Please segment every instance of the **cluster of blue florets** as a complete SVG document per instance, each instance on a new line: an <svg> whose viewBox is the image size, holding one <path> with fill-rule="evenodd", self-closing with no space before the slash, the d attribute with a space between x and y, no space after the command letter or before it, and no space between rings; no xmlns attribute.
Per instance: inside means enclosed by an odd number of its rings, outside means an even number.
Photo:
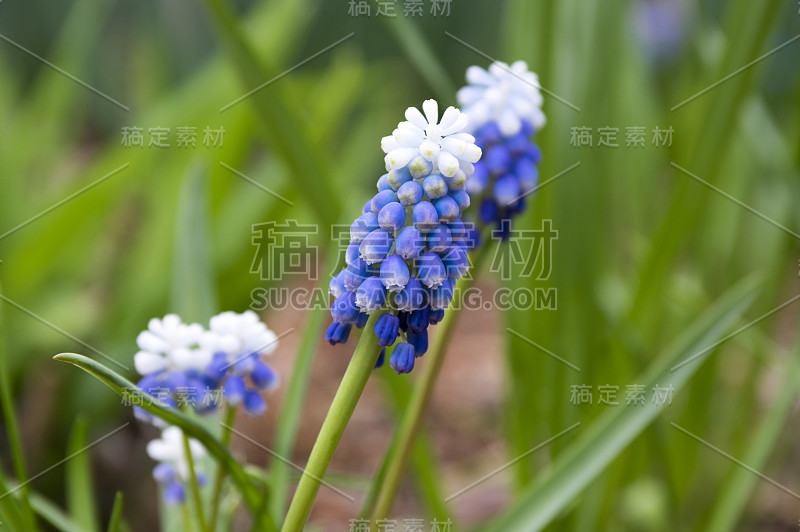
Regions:
<svg viewBox="0 0 800 532"><path fill-rule="evenodd" d="M476 142L484 151L483 159L475 164L475 170L467 186L470 196L478 202L477 216L482 223L488 226L496 226L500 239L507 240L510 233L510 220L525 209L529 195L533 193L538 185L538 165L543 157L539 148L533 141L534 128L529 122L523 121L520 131L507 137L502 134L496 122L492 121L487 123L476 132Z"/></svg>
<svg viewBox="0 0 800 532"><path fill-rule="evenodd" d="M378 179L378 193L364 205L361 214L350 227L350 242L345 253L346 267L331 279L330 292L335 298L331 311L333 321L324 336L332 345L346 342L353 326L363 327L370 313L385 307L390 310L377 320L374 331L384 349L378 360L378 367L383 363L386 347L394 345L398 338L402 340L393 350L389 360L390 366L400 374L413 370L415 358L423 355L428 349L428 326L440 322L454 295L455 282L469 271L468 236L471 232L462 220L462 213L471 204L465 185L473 170L472 163L457 156L476 160L481 156L472 136L461 133L452 143L465 143L467 148L457 145L456 157L443 152L453 144L441 139L443 132L427 106L426 110L430 124L425 130L429 136L421 138L426 151L393 164L395 149L399 151L417 148L399 147L385 140L388 172ZM402 138L411 126L405 121L395 132L395 137ZM452 134L453 107L442 117ZM439 170L440 161L448 161L457 160L455 167ZM445 148L430 148L430 138L435 136Z"/></svg>

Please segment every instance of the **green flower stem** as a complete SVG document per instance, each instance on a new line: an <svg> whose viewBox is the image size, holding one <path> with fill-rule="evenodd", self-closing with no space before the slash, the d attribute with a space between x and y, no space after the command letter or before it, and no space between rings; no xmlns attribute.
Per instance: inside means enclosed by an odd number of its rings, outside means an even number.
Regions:
<svg viewBox="0 0 800 532"><path fill-rule="evenodd" d="M184 450L189 471L190 479L190 491L191 491L195 507L197 518L201 532L207 532L208 530L205 521L203 510L203 505L193 457L191 451L189 437L183 432L183 440Z"/></svg>
<svg viewBox="0 0 800 532"><path fill-rule="evenodd" d="M22 518L26 524L27 530L34 531L38 530L33 511L32 511L29 498L29 488L26 483L28 477L22 450L22 445L19 428L14 410L11 391L11 386L7 361L5 329L2 314L0 314L0 402L7 432L14 470L17 481L20 485L19 496Z"/></svg>
<svg viewBox="0 0 800 532"><path fill-rule="evenodd" d="M182 519L184 524L184 528L187 532L191 532L195 530L195 525L191 517L188 506L188 502L184 501L181 505L181 509Z"/></svg>
<svg viewBox="0 0 800 532"><path fill-rule="evenodd" d="M471 286L490 246L484 246L474 257L471 277L458 280L453 308L447 311L446 317L435 329L435 334L430 347L424 358L424 367L422 376L415 388L388 452L384 458L383 467L386 473L378 479L379 485L373 487L372 493L378 493L375 497L368 497L362 515L370 516L371 526L375 528L377 520L387 518L392 508L403 475L406 471L409 458L425 411L431 398L435 383L440 373L446 353L446 349L453 332L463 301L464 294Z"/></svg>
<svg viewBox="0 0 800 532"><path fill-rule="evenodd" d="M225 469L220 465L218 465L215 479L213 495L211 506L211 512L209 522L209 531L215 532L218 519L220 503L225 476ZM237 408L227 405L225 409L224 418L224 422L221 437L221 442L224 447L229 447L231 438L231 429L235 419Z"/></svg>
<svg viewBox="0 0 800 532"><path fill-rule="evenodd" d="M289 508L287 516L282 528L282 532L299 532L303 530L325 472L371 374L381 349L376 335L372 333L377 319L387 311L381 310L372 313L363 331L344 376L332 402Z"/></svg>

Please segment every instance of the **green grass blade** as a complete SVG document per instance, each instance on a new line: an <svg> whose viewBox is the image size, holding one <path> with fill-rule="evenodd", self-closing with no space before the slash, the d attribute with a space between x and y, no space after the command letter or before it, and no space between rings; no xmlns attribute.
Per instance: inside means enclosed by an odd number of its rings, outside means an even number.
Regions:
<svg viewBox="0 0 800 532"><path fill-rule="evenodd" d="M301 108L285 85L288 80L282 79L272 83L267 83L279 74L277 69L264 67L243 32L235 15L224 0L206 0L212 19L230 54L242 80L245 90L259 88L238 105L252 105L260 118L271 147L284 158L291 169L293 178L298 181L298 186L304 190L306 198L326 228L335 222L341 208L341 200L334 187L331 170L317 144L312 141L307 129L298 123L297 116L303 116Z"/></svg>
<svg viewBox="0 0 800 532"><path fill-rule="evenodd" d="M166 406L155 398L139 390L134 384L98 362L79 354L64 353L54 356L55 360L72 364L97 378L119 395L128 403L137 405L168 423L180 427L186 435L199 441L217 462L226 469L240 491L248 508L253 512L257 511L263 497L251 481L242 467L229 451L216 440L213 435L190 418L176 409ZM274 522L267 530L274 530Z"/></svg>
<svg viewBox="0 0 800 532"><path fill-rule="evenodd" d="M13 402L6 348L7 339L5 333L3 314L0 309L0 404L8 437L13 466L18 482L25 483L28 477L22 450L22 442ZM28 488L26 484L19 491L22 518L31 530L37 530L35 520L28 498Z"/></svg>
<svg viewBox="0 0 800 532"><path fill-rule="evenodd" d="M121 524L123 505L123 492L117 492L116 494L108 527L106 532L121 532Z"/></svg>
<svg viewBox="0 0 800 532"><path fill-rule="evenodd" d="M43 496L33 491L30 495L30 499L33 510L55 529L61 532L86 532L86 529L80 526L76 523L60 508L52 502Z"/></svg>
<svg viewBox="0 0 800 532"><path fill-rule="evenodd" d="M87 441L88 423L84 417L79 417L76 421L69 439L68 450L68 456L74 456L66 465L67 490L66 490L68 511L73 521L83 529L89 532L99 531L98 514L95 501L89 453L80 452L85 448Z"/></svg>
<svg viewBox="0 0 800 532"><path fill-rule="evenodd" d="M784 374L783 381L777 388L780 392L774 403L770 408L761 426L754 436L747 451L741 461L756 470L761 470L769 459L784 427L795 397L797 396L800 379L800 364L796 356L788 361L788 368ZM709 526L704 529L710 532L723 532L735 529L737 522L751 497L753 490L760 479L749 470L737 466L731 479L724 483L712 512Z"/></svg>
<svg viewBox="0 0 800 532"><path fill-rule="evenodd" d="M172 293L173 309L187 321L206 322L216 311L217 299L210 253L208 246L206 198L207 182L203 167L197 162L186 175L181 191L176 215L173 266Z"/></svg>
<svg viewBox="0 0 800 532"><path fill-rule="evenodd" d="M491 526L488 530L508 532L541 530L571 504L582 492L664 410L657 405L650 403L641 407L608 410L582 431L581 435L556 460L549 472L522 494L506 514ZM702 358L671 371L680 362L718 342L737 320L755 298L757 285L753 278L748 278L730 289L715 305L693 323L691 327L657 358L653 363L636 381L646 384L649 390L654 384L669 382L678 391L702 364Z"/></svg>

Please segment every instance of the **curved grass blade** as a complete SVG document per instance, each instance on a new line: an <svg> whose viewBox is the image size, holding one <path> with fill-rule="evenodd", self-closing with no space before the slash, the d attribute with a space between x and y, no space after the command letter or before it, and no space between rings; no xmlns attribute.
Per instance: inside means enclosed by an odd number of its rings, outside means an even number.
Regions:
<svg viewBox="0 0 800 532"><path fill-rule="evenodd" d="M79 417L76 421L69 439L68 456L74 457L66 463L67 488L66 493L69 513L74 523L87 532L94 532L99 531L99 525L97 519L97 510L94 497L89 454L80 451L86 448L88 428L88 423L84 417Z"/></svg>
<svg viewBox="0 0 800 532"><path fill-rule="evenodd" d="M198 425L186 415L162 403L156 398L138 389L133 383L101 364L85 356L71 353L63 353L53 357L56 361L66 362L76 366L97 378L128 402L135 404L168 423L180 427L186 435L200 442L220 465L225 468L239 489L249 510L255 514L262 501L262 496L245 471L225 447L220 444L206 429ZM265 530L275 530L275 526L266 515L264 519Z"/></svg>
<svg viewBox="0 0 800 532"><path fill-rule="evenodd" d="M608 410L594 421L556 460L550 471L523 493L504 516L490 526L488 530L500 532L529 532L543 529L575 500L638 435L642 433L664 409L652 403L639 407ZM730 289L682 335L655 360L652 364L635 382L645 383L648 389L657 383L670 383L677 392L701 365L703 358L670 371L676 364L716 344L734 324L755 298L758 285L754 278L747 278Z"/></svg>

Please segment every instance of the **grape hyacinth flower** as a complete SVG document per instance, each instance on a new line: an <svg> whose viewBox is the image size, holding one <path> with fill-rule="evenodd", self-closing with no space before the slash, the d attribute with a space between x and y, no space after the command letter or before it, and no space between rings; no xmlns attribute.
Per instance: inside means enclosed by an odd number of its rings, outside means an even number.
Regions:
<svg viewBox="0 0 800 532"><path fill-rule="evenodd" d="M153 475L158 485L163 488L163 501L169 505L181 505L185 500L186 484L191 481L188 460L184 443L184 435L180 428L175 426L169 426L162 431L161 438L150 441L147 445L147 453L150 458L160 463L153 469ZM206 455L205 448L197 441L193 439L188 439L192 460L195 464ZM203 486L206 482L205 476L200 472L196 471L198 485Z"/></svg>
<svg viewBox="0 0 800 532"><path fill-rule="evenodd" d="M143 376L136 386L171 407L190 407L200 414L211 412L220 407L218 394L221 389L225 401L234 408L241 404L250 415L259 415L267 409L260 391L273 389L278 383L278 375L260 358L273 352L277 345L277 336L263 324L253 311L241 313L225 312L211 318L209 331L198 324L185 324L176 314L169 314L162 319L151 320L146 331L142 332L136 340L141 350L134 356L135 368ZM163 422L136 405L134 411L137 418L164 427Z"/></svg>
<svg viewBox="0 0 800 532"><path fill-rule="evenodd" d="M469 266L463 241L467 235L461 215L471 202L465 189L482 154L473 136L466 131L468 118L456 108L448 107L440 117L436 100L425 100L421 110L412 107L405 110L406 121L400 122L391 135L383 138L381 144L385 157L386 173L378 179L376 195L365 204L361 215L351 224L349 245L345 254L347 266L330 281L330 293L334 299L331 310L333 321L326 331L325 338L331 345L347 342L353 325L363 327L368 315L386 306L394 312L380 316L371 334L377 335L381 347L395 346L388 364L399 373L408 373L413 369L415 357L422 356L427 348L427 326L442 318L438 313L448 307L452 299L455 281L467 274ZM383 350L375 367L382 366L386 354Z"/></svg>
<svg viewBox="0 0 800 532"><path fill-rule="evenodd" d="M229 311L210 318L210 330L204 333L200 341L201 347L212 354L212 359L206 369L206 374L210 382L223 389L225 399L232 407L242 404L246 413L255 416L261 415L266 409L266 404L259 391L275 389L279 381L277 373L260 358L270 354L277 348L277 336L258 317L255 312L249 310L239 314Z"/></svg>
<svg viewBox="0 0 800 532"><path fill-rule="evenodd" d="M468 131L475 135L477 145L484 150L484 158L475 165L473 176L466 185L466 189L472 199L478 206L477 215L482 224L497 226L504 240L510 235L510 219L524 210L528 195L534 192L538 184L538 165L541 160L541 152L531 137L545 125L546 120L541 108L543 101L537 75L529 70L525 61L517 61L510 65L496 61L486 70L477 66L469 67L466 74L467 84L458 91L457 98L468 119Z"/></svg>
<svg viewBox="0 0 800 532"><path fill-rule="evenodd" d="M137 338L137 343L140 350L134 357L135 368L142 378L138 383L139 388L171 406L177 407L179 402L197 403L196 391L205 389L206 385L202 372L211 360L211 353L198 347L203 331L202 325L196 324L185 324L177 314L168 314L162 319L151 319L146 330L140 333ZM160 425L161 421L137 406L133 408L138 419Z"/></svg>

